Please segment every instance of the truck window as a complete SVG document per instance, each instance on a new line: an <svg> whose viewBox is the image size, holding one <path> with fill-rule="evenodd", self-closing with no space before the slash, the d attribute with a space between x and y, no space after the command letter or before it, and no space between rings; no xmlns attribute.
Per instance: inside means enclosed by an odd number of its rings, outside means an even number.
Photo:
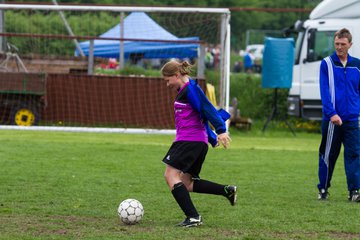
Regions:
<svg viewBox="0 0 360 240"><path fill-rule="evenodd" d="M335 32L336 31L319 31L314 29L310 29L308 33L308 48L307 61L310 62L319 61L326 57L327 56L331 55L335 50L333 40Z"/></svg>

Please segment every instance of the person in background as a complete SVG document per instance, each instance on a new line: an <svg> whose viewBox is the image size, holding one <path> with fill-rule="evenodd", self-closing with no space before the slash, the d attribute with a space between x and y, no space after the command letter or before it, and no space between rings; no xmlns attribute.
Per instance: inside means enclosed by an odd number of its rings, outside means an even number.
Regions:
<svg viewBox="0 0 360 240"><path fill-rule="evenodd" d="M234 64L233 68L233 72L234 72L238 73L243 71L243 63L240 61L236 61Z"/></svg>
<svg viewBox="0 0 360 240"><path fill-rule="evenodd" d="M214 69L218 69L220 63L221 49L220 45L219 44L217 45L213 48L211 52L213 56L213 67Z"/></svg>
<svg viewBox="0 0 360 240"><path fill-rule="evenodd" d="M260 59L256 58L253 66L253 72L256 73L260 73L262 72L262 68L261 61Z"/></svg>
<svg viewBox="0 0 360 240"><path fill-rule="evenodd" d="M224 196L230 201L231 205L235 205L237 197L237 186L224 185L201 179L199 175L208 150L208 142L214 147L220 143L226 148L228 148L231 140L227 132L225 122L231 115L223 110L216 110L210 102L195 80L191 79L189 76L192 66L186 61L181 62L173 61L169 61L162 67L161 72L168 87L178 91L174 104L176 135L173 143L163 160L166 165L164 176L174 198L186 216L185 220L177 225L183 227L190 227L202 225L202 218L195 207L190 197L190 192L220 195ZM209 128L209 121L215 129L216 134Z"/></svg>
<svg viewBox="0 0 360 240"><path fill-rule="evenodd" d="M360 186L360 128L359 124L360 104L360 59L351 56L348 52L352 44L352 36L348 29L344 28L335 33L334 40L335 52L322 60L320 68L320 90L323 110L322 131L322 138L319 150L319 162L318 171L319 183L317 186L319 190L318 199L323 200L328 199L329 194L328 190L331 185L331 181L336 162L340 152L342 143L344 146L344 161L348 192L348 200L354 202L360 202L360 196L359 192Z"/></svg>
<svg viewBox="0 0 360 240"><path fill-rule="evenodd" d="M250 51L248 51L244 56L244 69L245 73L252 73L253 69L253 57Z"/></svg>
<svg viewBox="0 0 360 240"><path fill-rule="evenodd" d="M206 68L211 69L213 68L214 64L214 58L211 52L211 49L209 48L206 49L205 60L205 64Z"/></svg>

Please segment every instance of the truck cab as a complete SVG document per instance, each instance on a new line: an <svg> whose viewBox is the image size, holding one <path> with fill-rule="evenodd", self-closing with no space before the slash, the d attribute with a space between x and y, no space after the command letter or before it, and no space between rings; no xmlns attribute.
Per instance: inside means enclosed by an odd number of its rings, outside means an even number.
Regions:
<svg viewBox="0 0 360 240"><path fill-rule="evenodd" d="M342 28L349 29L353 37L353 46L349 49L349 54L355 57L360 57L360 27L360 18L347 17L354 15L349 14L342 17L333 18L335 10L332 7L332 14L321 14L321 10L331 9L329 6L320 5L313 10L309 20L302 22L297 22L294 27L294 30L299 33L296 42L295 55L292 86L289 92L288 103L288 114L294 116L300 117L309 120L321 120L322 116L322 107L320 95L319 78L320 64L323 58L330 55L335 51L334 44L334 33ZM360 6L360 4L353 6L355 12ZM333 1L323 1L323 3L330 3ZM355 1L348 0L347 3ZM350 7L348 11L353 11ZM356 14L360 14L359 10Z"/></svg>

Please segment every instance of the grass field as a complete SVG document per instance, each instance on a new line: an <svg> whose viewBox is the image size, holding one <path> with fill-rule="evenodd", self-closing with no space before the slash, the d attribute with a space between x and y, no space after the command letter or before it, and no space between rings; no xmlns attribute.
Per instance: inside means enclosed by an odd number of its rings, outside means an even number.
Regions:
<svg viewBox="0 0 360 240"><path fill-rule="evenodd" d="M0 239L260 239L360 239L360 205L348 202L342 155L335 170L330 201L320 203L317 199L317 152L320 139L320 134L300 133L295 137L288 132L274 132L270 129L264 134L255 131L248 133L232 131L232 145L230 149L210 149L201 175L203 179L211 180L221 183L236 184L239 189L238 204L232 207L224 197L210 195L192 194L193 201L202 215L204 223L201 227L190 229L177 228L173 226L184 218L168 189L163 178L164 165L160 162L174 138L170 135L141 135L20 131L1 130L0 138ZM135 198L142 202L146 213L140 224L132 226L125 226L120 222L116 211L120 202L127 198Z"/></svg>

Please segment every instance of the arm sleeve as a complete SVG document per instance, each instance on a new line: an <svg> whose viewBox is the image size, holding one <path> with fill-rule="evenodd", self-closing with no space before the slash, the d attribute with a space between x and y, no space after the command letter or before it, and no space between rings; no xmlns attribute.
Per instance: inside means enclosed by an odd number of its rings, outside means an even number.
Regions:
<svg viewBox="0 0 360 240"><path fill-rule="evenodd" d="M200 91L200 99L201 103L200 105L203 118L207 120L211 123L214 128L216 133L219 134L226 132L226 126L224 121L218 111L207 98L206 96L200 88L199 86L198 88L199 93Z"/></svg>
<svg viewBox="0 0 360 240"><path fill-rule="evenodd" d="M329 82L328 69L327 64L325 60L322 60L320 67L320 92L323 109L323 113L325 117L330 119L330 118L336 114L337 114L333 106L331 99L330 91L329 86Z"/></svg>
<svg viewBox="0 0 360 240"><path fill-rule="evenodd" d="M207 98L206 96L200 87L196 84L197 85L193 86L188 93L188 97L189 101L193 108L197 110L200 114L203 119L210 122L214 128L216 133L219 134L226 132L226 126L222 116L219 113L216 109Z"/></svg>

